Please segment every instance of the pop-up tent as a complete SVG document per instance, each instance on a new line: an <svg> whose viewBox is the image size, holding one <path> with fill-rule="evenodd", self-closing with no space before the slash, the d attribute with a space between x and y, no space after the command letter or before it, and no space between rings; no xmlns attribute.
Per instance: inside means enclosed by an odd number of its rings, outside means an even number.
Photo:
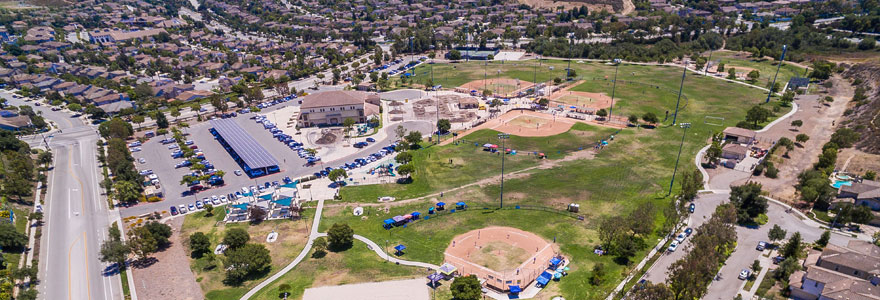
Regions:
<svg viewBox="0 0 880 300"><path fill-rule="evenodd" d="M521 292L522 290L520 286L518 285L509 285L509 289L510 293L517 294Z"/></svg>
<svg viewBox="0 0 880 300"><path fill-rule="evenodd" d="M544 272L540 274L540 275L536 280L541 287L546 286L547 283L549 283L553 276L549 273L545 271Z"/></svg>

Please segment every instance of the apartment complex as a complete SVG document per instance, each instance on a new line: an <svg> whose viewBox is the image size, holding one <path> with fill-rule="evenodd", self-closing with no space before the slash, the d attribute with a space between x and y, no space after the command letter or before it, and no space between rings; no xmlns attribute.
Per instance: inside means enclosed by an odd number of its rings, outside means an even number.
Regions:
<svg viewBox="0 0 880 300"><path fill-rule="evenodd" d="M803 265L804 270L793 273L789 279L791 297L795 299L814 300L852 299L867 300L880 300L880 247L867 241L851 240L846 247L828 245L823 251L811 250Z"/></svg>

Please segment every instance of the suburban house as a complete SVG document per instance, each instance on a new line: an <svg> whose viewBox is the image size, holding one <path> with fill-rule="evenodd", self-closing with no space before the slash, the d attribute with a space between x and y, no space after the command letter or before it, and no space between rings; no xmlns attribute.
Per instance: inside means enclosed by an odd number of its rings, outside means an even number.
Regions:
<svg viewBox="0 0 880 300"><path fill-rule="evenodd" d="M856 299L880 299L880 248L868 241L856 240L851 240L845 248L829 244L823 251L811 250L804 262L803 269L792 274L789 278L789 284L791 292L791 298L809 300Z"/></svg>
<svg viewBox="0 0 880 300"><path fill-rule="evenodd" d="M17 131L23 128L30 127L32 126L31 122L29 117L15 114L8 115L8 116L4 114L0 119L0 129L3 129L13 131Z"/></svg>
<svg viewBox="0 0 880 300"><path fill-rule="evenodd" d="M843 185L839 190L835 203L844 202L852 203L856 205L867 206L874 212L874 218L869 224L877 226L880 225L880 182L869 180L863 180L859 182L854 182L849 186Z"/></svg>
<svg viewBox="0 0 880 300"><path fill-rule="evenodd" d="M301 107L300 122L303 127L337 125L342 124L345 119L351 118L357 123L365 123L370 115L378 113L378 106L367 102L371 95L365 92L357 91L332 91L321 93L313 94L303 97Z"/></svg>
<svg viewBox="0 0 880 300"><path fill-rule="evenodd" d="M731 141L742 144L749 144L755 140L756 132L752 130L736 127L727 127L723 132L724 140Z"/></svg>

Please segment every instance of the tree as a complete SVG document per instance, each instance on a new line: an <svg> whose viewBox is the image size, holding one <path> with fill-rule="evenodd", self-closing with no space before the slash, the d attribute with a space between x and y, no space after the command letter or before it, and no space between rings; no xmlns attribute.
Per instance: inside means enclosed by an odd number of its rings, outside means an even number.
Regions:
<svg viewBox="0 0 880 300"><path fill-rule="evenodd" d="M861 50L871 50L875 48L877 42L874 38L869 36L870 37L866 37L859 42L858 45L858 49Z"/></svg>
<svg viewBox="0 0 880 300"><path fill-rule="evenodd" d="M189 243L191 252L191 256L195 258L201 258L205 253L209 253L211 244L208 236L201 232L196 232L190 235Z"/></svg>
<svg viewBox="0 0 880 300"><path fill-rule="evenodd" d="M848 148L852 147L854 143L860 139L860 134L852 129L850 128L840 128L832 134L830 142L833 142L841 148Z"/></svg>
<svg viewBox="0 0 880 300"><path fill-rule="evenodd" d="M738 222L743 223L750 222L759 215L766 213L768 205L767 199L761 196L762 184L754 182L750 182L740 186L731 186L730 201L737 210L737 216Z"/></svg>
<svg viewBox="0 0 880 300"><path fill-rule="evenodd" d="M226 233L223 238L222 243L226 245L231 249L240 247L245 245L249 241L250 237L248 233L245 229L241 228L230 228Z"/></svg>
<svg viewBox="0 0 880 300"><path fill-rule="evenodd" d="M605 269L604 264L600 263L597 263L593 268L589 280L592 285L596 286L601 285L604 280L605 273Z"/></svg>
<svg viewBox="0 0 880 300"><path fill-rule="evenodd" d="M247 209L249 210L248 211L249 219L252 224L258 224L262 222L267 216L267 212L262 208L256 206L252 206Z"/></svg>
<svg viewBox="0 0 880 300"><path fill-rule="evenodd" d="M442 134L447 133L451 128L451 122L447 119L441 119L437 121L437 125L439 133Z"/></svg>
<svg viewBox="0 0 880 300"><path fill-rule="evenodd" d="M395 157L395 159L398 163L403 164L407 164L412 161L413 157L411 153L405 151L403 152L399 152Z"/></svg>
<svg viewBox="0 0 880 300"><path fill-rule="evenodd" d="M106 139L119 138L123 139L127 138L132 135L134 131L131 125L120 118L115 117L110 120L106 122L100 124L98 128L100 135Z"/></svg>
<svg viewBox="0 0 880 300"><path fill-rule="evenodd" d="M354 232L352 228L345 224L334 223L328 231L328 240L330 249L333 249L338 251L350 248L353 242L353 238Z"/></svg>
<svg viewBox="0 0 880 300"><path fill-rule="evenodd" d="M113 183L113 188L115 197L119 202L124 203L130 204L137 203L141 197L141 193L136 183L129 181L121 180Z"/></svg>
<svg viewBox="0 0 880 300"><path fill-rule="evenodd" d="M161 111L157 111L155 114L155 121L158 128L167 128L169 127L169 123L165 115Z"/></svg>
<svg viewBox="0 0 880 300"><path fill-rule="evenodd" d="M210 204L206 203L205 205L204 203L204 209L206 213L205 212L205 217L209 217L213 216L213 210L214 208L212 204Z"/></svg>
<svg viewBox="0 0 880 300"><path fill-rule="evenodd" d="M469 275L467 276L460 276L455 278L450 286L452 293L454 299L459 300L477 300L481 299L482 295L482 291L480 282L475 275Z"/></svg>
<svg viewBox="0 0 880 300"><path fill-rule="evenodd" d="M125 261L132 250L123 241L110 239L105 241L101 246L99 259L103 262L109 263L113 263L117 264L118 268L123 269L126 267Z"/></svg>
<svg viewBox="0 0 880 300"><path fill-rule="evenodd" d="M407 176L407 178L411 178L410 177L415 171L415 167L411 164L405 164L400 166L399 166L397 170L400 175Z"/></svg>
<svg viewBox="0 0 880 300"><path fill-rule="evenodd" d="M213 95L209 96L210 102L215 109L215 111L220 111L224 113L228 110L228 105L223 95L219 94L211 94Z"/></svg>
<svg viewBox="0 0 880 300"><path fill-rule="evenodd" d="M723 152L721 144L719 141L713 141L709 148L707 149L706 153L706 157L708 162L713 165L717 164L719 162Z"/></svg>
<svg viewBox="0 0 880 300"><path fill-rule="evenodd" d="M459 60L462 58L461 53L457 50L453 49L448 52L447 56L449 60Z"/></svg>
<svg viewBox="0 0 880 300"><path fill-rule="evenodd" d="M280 287L278 288L281 296L286 300L290 293L290 291L292 288L290 284L284 283L278 286Z"/></svg>
<svg viewBox="0 0 880 300"><path fill-rule="evenodd" d="M337 168L338 169L334 169L329 172L328 177L331 181L336 182L338 182L344 180L348 175L345 170Z"/></svg>
<svg viewBox="0 0 880 300"><path fill-rule="evenodd" d="M818 247L821 248L825 248L827 245L830 239L830 231L827 230L823 232L819 239L815 242Z"/></svg>
<svg viewBox="0 0 880 300"><path fill-rule="evenodd" d="M604 119L607 115L608 117L608 111L603 108L601 109L599 109L596 113L596 115Z"/></svg>
<svg viewBox="0 0 880 300"><path fill-rule="evenodd" d="M141 227L137 227L129 231L128 244L132 252L140 259L146 259L150 254L155 253L158 249L158 242L150 231L150 230L142 226Z"/></svg>
<svg viewBox="0 0 880 300"><path fill-rule="evenodd" d="M67 107L68 109L75 112L80 112L78 111L82 110L82 106L80 104L76 103L71 103L67 105Z"/></svg>
<svg viewBox="0 0 880 300"><path fill-rule="evenodd" d="M664 283L660 283L654 284L650 282L647 282L640 286L639 286L632 291L632 299L651 300L670 300L674 299L674 295Z"/></svg>
<svg viewBox="0 0 880 300"><path fill-rule="evenodd" d="M686 201L693 201L696 197L698 192L703 186L703 178L702 174L699 170L695 170L692 172L684 172L682 180L680 182L681 186L680 199Z"/></svg>
<svg viewBox="0 0 880 300"><path fill-rule="evenodd" d="M780 280L787 280L793 272L800 270L801 266L797 258L793 257L784 256L785 258L779 265L774 274L775 277Z"/></svg>
<svg viewBox="0 0 880 300"><path fill-rule="evenodd" d="M864 179L871 180L875 180L877 174L875 171L871 170L867 170L863 176Z"/></svg>
<svg viewBox="0 0 880 300"><path fill-rule="evenodd" d="M629 123L635 126L639 126L639 118L638 116L634 114L630 114L627 119Z"/></svg>
<svg viewBox="0 0 880 300"><path fill-rule="evenodd" d="M406 142L410 145L410 148L418 148L419 144L422 140L422 135L420 132L416 131L410 131L404 138Z"/></svg>
<svg viewBox="0 0 880 300"><path fill-rule="evenodd" d="M398 140L399 140L403 139L406 135L407 131L403 126L399 125L395 128L395 135Z"/></svg>
<svg viewBox="0 0 880 300"><path fill-rule="evenodd" d="M317 258L318 258L322 257L326 255L328 244L326 239L322 237L323 238L318 238L314 240L313 245L314 252L312 256L312 257Z"/></svg>
<svg viewBox="0 0 880 300"><path fill-rule="evenodd" d="M53 159L53 155L52 152L48 151L43 151L41 152L40 152L37 158L37 161L45 166L47 166L52 163Z"/></svg>
<svg viewBox="0 0 880 300"><path fill-rule="evenodd" d="M347 118L343 120L343 126L345 130L347 136L354 125L355 124L355 120L351 118Z"/></svg>
<svg viewBox="0 0 880 300"><path fill-rule="evenodd" d="M803 121L801 120L795 120L791 122L791 126L796 128L794 129L796 130L803 125Z"/></svg>
<svg viewBox="0 0 880 300"><path fill-rule="evenodd" d="M728 74L727 78L733 80L737 79L736 78L736 70L735 68L731 68L729 69L728 70Z"/></svg>
<svg viewBox="0 0 880 300"><path fill-rule="evenodd" d="M794 101L794 97L795 95L793 91L786 91L780 99L780 100L785 108L786 107L790 106L790 103ZM780 83L775 83L778 84Z"/></svg>
<svg viewBox="0 0 880 300"><path fill-rule="evenodd" d="M770 111L758 105L756 105L747 111L746 121L752 122L755 128L757 128L759 123L767 121L771 115Z"/></svg>
<svg viewBox="0 0 880 300"><path fill-rule="evenodd" d="M162 247L166 246L170 243L169 239L172 234L172 231L170 226L166 224L153 221L149 222L143 226L147 228L153 236L157 242L157 246Z"/></svg>
<svg viewBox="0 0 880 300"><path fill-rule="evenodd" d="M802 144L806 142L811 138L806 134L801 133L796 136L796 142L800 144Z"/></svg>
<svg viewBox="0 0 880 300"><path fill-rule="evenodd" d="M800 255L802 251L804 246L802 240L801 234L799 232L795 232L789 239L787 243L783 247L780 253L783 257L788 258L793 258L797 259Z"/></svg>
<svg viewBox="0 0 880 300"><path fill-rule="evenodd" d="M747 75L747 78L748 76L750 82L754 83L755 82L759 79L760 75L759 71L755 70L751 70Z"/></svg>
<svg viewBox="0 0 880 300"><path fill-rule="evenodd" d="M646 123L651 124L655 124L659 122L659 118L652 112L646 112L642 117L642 118Z"/></svg>
<svg viewBox="0 0 880 300"><path fill-rule="evenodd" d="M785 239L786 233L787 235L786 231L777 224L773 224L775 225L769 230L768 235L768 239L769 239L771 243L775 244L775 242L781 240Z"/></svg>
<svg viewBox="0 0 880 300"><path fill-rule="evenodd" d="M240 247L232 249L226 252L226 262L225 264L227 268L225 281L223 282L229 285L237 285L248 279L257 277L268 272L271 268L271 257L267 248L261 244L248 243Z"/></svg>

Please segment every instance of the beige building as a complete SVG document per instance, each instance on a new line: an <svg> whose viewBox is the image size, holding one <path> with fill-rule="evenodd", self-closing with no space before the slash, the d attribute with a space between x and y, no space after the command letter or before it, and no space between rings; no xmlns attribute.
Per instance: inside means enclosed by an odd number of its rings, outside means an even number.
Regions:
<svg viewBox="0 0 880 300"><path fill-rule="evenodd" d="M867 241L853 240L848 243L847 247L840 247L833 245L828 245L822 252L811 250L803 265L804 270L797 271L790 276L789 283L791 294L791 298L807 300L833 300L840 299L865 300L880 299L880 261L880 248Z"/></svg>
<svg viewBox="0 0 880 300"><path fill-rule="evenodd" d="M378 96L359 91L332 91L309 95L304 97L300 109L300 123L302 127L320 126L341 125L347 119L351 118L357 123L365 123L373 115L378 114L378 105L372 103L378 103Z"/></svg>

